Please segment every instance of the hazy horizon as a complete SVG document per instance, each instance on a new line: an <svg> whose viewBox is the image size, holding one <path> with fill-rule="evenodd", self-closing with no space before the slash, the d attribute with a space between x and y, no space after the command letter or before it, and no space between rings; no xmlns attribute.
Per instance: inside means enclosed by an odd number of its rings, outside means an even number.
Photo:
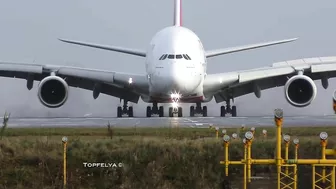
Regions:
<svg viewBox="0 0 336 189"><path fill-rule="evenodd" d="M134 73L145 73L144 58L108 51L72 45L60 42L56 38L62 38L141 49L146 49L153 35L161 29L173 24L173 0L157 1L153 0L139 1L113 1L103 0L97 1L81 0L67 1L63 0L55 1L32 0L28 1L8 1L0 0L0 22L2 26L0 32L0 61L46 64L65 65ZM182 5L183 11L183 25L191 29L199 36L207 50L289 38L298 37L296 42L215 57L208 60L208 74L268 66L275 62L295 59L336 55L336 27L332 24L336 14L336 1L321 2L310 0L289 1L289 0L271 2L265 0L244 2L215 0L210 2L198 0L190 1L185 0ZM6 110L16 117L71 116L81 116L88 114L95 116L116 116L116 111L119 99L101 94L95 101L92 96L92 91L70 88L70 96L65 105L60 108L52 109L42 106L37 97L37 88L38 82L34 82L34 87L30 92L26 87L26 80L1 78L0 82L2 86L0 104L0 114ZM335 79L329 79L329 87L326 91L321 85L321 81L316 81L318 91L317 97L312 104L304 108L296 108L287 103L284 96L283 87L262 91L260 100L252 94L235 99L239 116L271 115L274 108L283 108L286 115L315 115L334 114L332 107L332 94L335 89ZM220 104L216 104L214 100L206 104L208 108L208 116L219 116ZM135 116L145 116L146 104L140 99L138 104L134 105ZM185 116L189 115L189 104L182 105ZM166 115L169 110L165 108Z"/></svg>

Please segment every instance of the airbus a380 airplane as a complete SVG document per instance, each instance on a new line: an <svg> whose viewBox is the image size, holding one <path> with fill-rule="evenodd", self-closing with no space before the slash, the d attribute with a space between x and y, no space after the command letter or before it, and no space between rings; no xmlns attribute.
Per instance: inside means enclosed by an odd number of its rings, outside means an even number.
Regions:
<svg viewBox="0 0 336 189"><path fill-rule="evenodd" d="M235 106L230 107L230 101L237 97L254 92L256 97L260 98L262 90L284 85L284 96L291 105L298 107L304 107L309 105L317 95L316 86L313 80L321 79L324 88L328 88L328 78L335 77L336 73L336 57L322 57L294 60L276 63L269 67L241 71L213 74L206 74L207 58L230 53L290 42L296 39L290 39L216 50L204 50L202 43L195 33L182 26L181 7L181 0L175 0L174 13L174 25L161 30L153 37L146 52L144 51L113 46L108 46L69 40L59 39L64 42L145 57L146 75L139 75L127 73L63 66L29 64L0 62L0 76L27 79L27 89L32 89L34 81L40 81L38 88L38 98L45 107L56 108L61 106L68 100L69 86L76 87L93 91L93 98L96 99L101 93L116 97L124 100L124 107L118 107L117 116L120 117L124 114L133 117L133 107L128 107L127 102L138 103L140 96L144 102L154 104L147 107L147 118L157 113L160 117L164 116L163 106L158 106L158 103L173 103L168 112L171 117L176 113L182 118L182 109L178 103L195 103L196 107L190 106L190 116L197 114L207 115L207 106L201 107L201 103L209 102L214 98L217 103L226 101L226 107L221 105L220 115L225 116L227 112L233 116L237 116L237 110Z"/></svg>

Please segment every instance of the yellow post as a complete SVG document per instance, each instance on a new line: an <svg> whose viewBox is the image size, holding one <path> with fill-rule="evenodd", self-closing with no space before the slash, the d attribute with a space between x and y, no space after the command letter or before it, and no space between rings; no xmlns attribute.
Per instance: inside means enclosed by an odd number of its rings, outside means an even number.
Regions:
<svg viewBox="0 0 336 189"><path fill-rule="evenodd" d="M66 177L67 179L66 174L66 156L67 146L67 142L68 140L66 136L65 135L62 139L63 147L63 188L66 189L67 184L66 180L67 182Z"/></svg>
<svg viewBox="0 0 336 189"><path fill-rule="evenodd" d="M298 140L297 138L293 140L293 142L295 145L295 160L299 159L298 158L298 154L299 142L299 138Z"/></svg>
<svg viewBox="0 0 336 189"><path fill-rule="evenodd" d="M285 146L285 160L288 160L288 154L289 148L290 136L288 135L284 135L283 140L284 138ZM288 175L288 166L286 166L285 169L285 174Z"/></svg>
<svg viewBox="0 0 336 189"><path fill-rule="evenodd" d="M218 139L218 133L219 127L216 127L216 139Z"/></svg>
<svg viewBox="0 0 336 189"><path fill-rule="evenodd" d="M248 164L244 163L244 189L247 189L247 165ZM246 138L243 139L244 147L244 160L246 163L247 159L247 147Z"/></svg>
<svg viewBox="0 0 336 189"><path fill-rule="evenodd" d="M225 175L228 176L229 158L229 146L230 136L229 136L225 134L223 137L224 142L225 156L224 165L225 163Z"/></svg>
<svg viewBox="0 0 336 189"><path fill-rule="evenodd" d="M328 136L326 132L322 132L320 133L321 145L322 148L321 153L321 159L324 160L326 159L326 154L327 138ZM326 181L326 171L324 165L322 168L322 182L325 183Z"/></svg>
<svg viewBox="0 0 336 189"><path fill-rule="evenodd" d="M274 118L275 124L277 128L276 137L276 144L277 142L276 149L277 149L276 156L277 174L277 188L280 189L281 187L280 182L281 184L281 179L280 181L281 175L281 167L282 163L281 150L281 133L283 118L283 110L281 109L275 109L274 112Z"/></svg>
<svg viewBox="0 0 336 189"><path fill-rule="evenodd" d="M246 142L247 146L247 178L248 182L251 182L251 163L252 165L251 156L251 144L253 140L253 133L250 131L249 131L245 133Z"/></svg>
<svg viewBox="0 0 336 189"><path fill-rule="evenodd" d="M266 139L267 137L267 130L265 129L264 128L262 132L263 134L263 138Z"/></svg>

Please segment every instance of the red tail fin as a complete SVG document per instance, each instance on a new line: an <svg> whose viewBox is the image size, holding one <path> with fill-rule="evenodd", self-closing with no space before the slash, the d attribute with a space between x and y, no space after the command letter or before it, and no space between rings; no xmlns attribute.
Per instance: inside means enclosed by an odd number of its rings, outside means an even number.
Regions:
<svg viewBox="0 0 336 189"><path fill-rule="evenodd" d="M175 1L174 6L174 25L177 26L182 26L182 5L181 1L183 0L173 0Z"/></svg>

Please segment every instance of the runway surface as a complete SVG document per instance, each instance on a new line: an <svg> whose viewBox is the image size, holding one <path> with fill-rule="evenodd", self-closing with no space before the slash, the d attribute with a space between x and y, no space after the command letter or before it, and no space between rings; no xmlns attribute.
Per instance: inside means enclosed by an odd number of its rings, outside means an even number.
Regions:
<svg viewBox="0 0 336 189"><path fill-rule="evenodd" d="M139 118L130 118L126 117L122 118L10 118L8 125L9 128L45 127L105 127L109 121L112 126L123 127L170 127L168 126L174 127L178 126L182 127L201 128L208 128L209 126L230 127L252 126L257 127L274 127L274 119L272 115L267 117L196 117L184 117L180 118L174 117L175 118L163 117ZM336 128L336 115L330 116L307 116L285 117L284 120L284 127L294 127L335 126Z"/></svg>

